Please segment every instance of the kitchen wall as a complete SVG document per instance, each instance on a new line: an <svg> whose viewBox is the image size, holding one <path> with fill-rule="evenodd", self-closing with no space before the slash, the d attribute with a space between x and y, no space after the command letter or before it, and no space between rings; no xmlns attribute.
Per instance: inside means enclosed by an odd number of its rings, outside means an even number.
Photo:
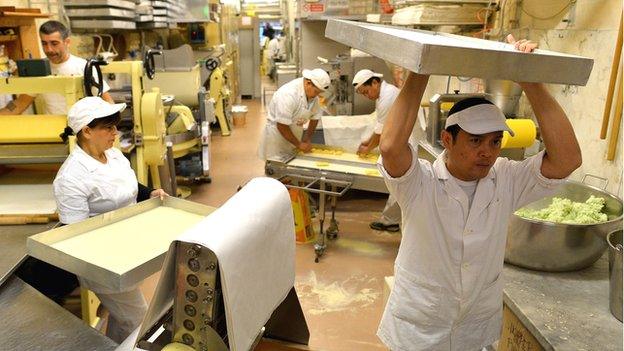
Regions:
<svg viewBox="0 0 624 351"><path fill-rule="evenodd" d="M622 171L623 167L622 136L624 130L621 125L620 139L614 161L606 161L607 141L599 138L611 67L622 6L621 0L578 0L570 5L570 1L566 0L543 1L539 0L507 1L500 2L505 9L501 24L499 11L492 30L493 40L498 40L506 34L511 33L518 38L528 38L539 43L539 48L588 57L594 59L593 70L586 86L549 85L549 90L565 110L573 125L583 153L583 166L572 174L571 179L580 181L585 174L600 176L608 180L607 190L622 197ZM463 92L475 92L481 89L480 80L474 79L463 83L453 76L448 86L451 93L455 88ZM445 93L447 85L447 77L432 77L424 98L427 101L434 93ZM533 116L530 106L523 95L520 108L521 115ZM592 181L588 179L591 184L602 186L604 181Z"/></svg>
<svg viewBox="0 0 624 351"><path fill-rule="evenodd" d="M583 152L583 166L572 175L573 179L580 180L585 173L608 178L607 190L622 197L622 130L620 134L615 161L606 161L607 141L599 138L614 51L623 3L619 0L578 0L557 15L570 2L566 0L547 1L533 0L523 0L518 10L519 33L527 33L527 37L538 42L541 48L594 58L593 70L587 85L583 87L556 85L550 85L550 91L566 111L574 127ZM548 19L539 19L535 17L553 17ZM525 100L523 107L528 108Z"/></svg>

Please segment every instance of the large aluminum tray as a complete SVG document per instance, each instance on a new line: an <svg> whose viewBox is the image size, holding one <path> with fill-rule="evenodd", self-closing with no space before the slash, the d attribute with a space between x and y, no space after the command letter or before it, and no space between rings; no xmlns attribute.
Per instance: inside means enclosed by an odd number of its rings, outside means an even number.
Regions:
<svg viewBox="0 0 624 351"><path fill-rule="evenodd" d="M85 7L89 8L94 7L112 7L133 10L136 8L136 4L134 1L120 0L69 0L64 3L65 8Z"/></svg>
<svg viewBox="0 0 624 351"><path fill-rule="evenodd" d="M112 8L68 8L65 13L71 18L80 18L101 19L116 18L120 18L128 20L134 20L135 16L135 12L131 10Z"/></svg>
<svg viewBox="0 0 624 351"><path fill-rule="evenodd" d="M522 82L537 82L582 85L586 85L593 66L593 59L538 49L531 54L522 53L516 50L509 44L455 35L389 26L330 19L327 24L325 35L329 38L418 73L436 75L447 75L510 80Z"/></svg>
<svg viewBox="0 0 624 351"><path fill-rule="evenodd" d="M71 23L72 28L91 29L136 29L135 22L126 21L122 20L72 20Z"/></svg>
<svg viewBox="0 0 624 351"><path fill-rule="evenodd" d="M138 22L137 24L137 28L145 29L160 28L166 28L170 25L166 22L155 22L151 21L153 22Z"/></svg>
<svg viewBox="0 0 624 351"><path fill-rule="evenodd" d="M215 210L215 208L167 196L164 200L156 198L128 207L106 213L81 222L57 228L27 238L27 250L30 255L82 277L96 282L111 289L122 290L137 284L160 269L169 246L172 241L203 218ZM162 216L149 219L151 224L160 231L161 235L155 235L139 224L146 219L141 215L153 210L162 211L161 207L168 207L186 212L186 217L196 217L191 221ZM113 229L122 226L131 227L131 230L126 230L106 236L106 245L102 245L102 236L94 235L106 227ZM76 243L76 239L80 241L80 249L68 249L76 246L67 246L71 242Z"/></svg>

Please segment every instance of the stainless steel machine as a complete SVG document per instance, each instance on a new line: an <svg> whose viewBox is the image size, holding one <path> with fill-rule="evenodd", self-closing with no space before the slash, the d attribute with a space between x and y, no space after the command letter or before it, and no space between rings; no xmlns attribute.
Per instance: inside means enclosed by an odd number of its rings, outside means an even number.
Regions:
<svg viewBox="0 0 624 351"><path fill-rule="evenodd" d="M333 114L338 115L351 115L353 110L353 106L354 90L351 83L352 78L354 74L353 69L353 62L348 55L338 55L334 58L328 59L319 56L318 59L329 73L331 81L331 85L327 94L329 97L326 104Z"/></svg>
<svg viewBox="0 0 624 351"><path fill-rule="evenodd" d="M208 248L198 244L183 242L175 242L175 257L167 258L174 260L175 272L174 276L175 286L172 307L156 322L149 326L143 326L141 334L136 344L138 348L151 351L166 350L231 351L227 330L226 313L219 269L219 261L216 254ZM274 339L307 345L309 338L309 331L296 292L293 286L284 301L279 304L264 327L259 330L250 350L253 350L262 338ZM187 348L174 347L175 344L187 345ZM150 312L157 312L150 310L145 320L150 321Z"/></svg>

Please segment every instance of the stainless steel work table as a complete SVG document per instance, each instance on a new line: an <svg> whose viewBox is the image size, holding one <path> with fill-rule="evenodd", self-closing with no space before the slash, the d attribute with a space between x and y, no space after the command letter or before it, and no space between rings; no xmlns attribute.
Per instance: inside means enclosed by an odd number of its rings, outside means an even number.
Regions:
<svg viewBox="0 0 624 351"><path fill-rule="evenodd" d="M0 226L0 285L1 287L5 277L19 264L26 254L26 238L31 235L36 234L51 229L57 222L52 222L47 224L12 225L10 226Z"/></svg>
<svg viewBox="0 0 624 351"><path fill-rule="evenodd" d="M116 343L88 326L81 320L15 276L10 274L26 255L26 237L53 228L55 222L43 225L0 226L0 338L1 344L0 349L13 350L44 350L49 351L60 350L112 350L116 349Z"/></svg>
<svg viewBox="0 0 624 351"><path fill-rule="evenodd" d="M593 266L577 272L555 273L537 272L506 264L503 273L505 283L504 294L504 303L518 318L545 350L622 350L622 324L609 311L609 295L608 260L606 252Z"/></svg>

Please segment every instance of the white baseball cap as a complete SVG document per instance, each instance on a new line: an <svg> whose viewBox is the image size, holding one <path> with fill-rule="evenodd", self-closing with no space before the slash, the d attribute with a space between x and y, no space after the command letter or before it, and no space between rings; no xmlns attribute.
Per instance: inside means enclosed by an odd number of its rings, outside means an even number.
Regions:
<svg viewBox="0 0 624 351"><path fill-rule="evenodd" d="M484 103L482 104L475 105L451 114L446 120L445 129L453 125L458 125L465 131L471 134L480 135L498 131L507 131L512 136L514 136L514 132L506 123L506 119L504 115L496 105Z"/></svg>
<svg viewBox="0 0 624 351"><path fill-rule="evenodd" d="M363 69L359 71L354 75L353 82L352 82L355 88L356 89L357 89L363 84L371 78L374 77L382 78L384 74L376 73L368 69Z"/></svg>
<svg viewBox="0 0 624 351"><path fill-rule="evenodd" d="M82 130L83 128L96 119L110 116L118 112L122 112L126 107L126 103L111 104L98 97L86 97L81 99L73 105L70 108L67 115L68 121L68 125L73 131L76 134Z"/></svg>
<svg viewBox="0 0 624 351"><path fill-rule="evenodd" d="M301 72L303 77L310 80L315 86L325 92L329 87L330 83L330 78L327 72L322 69L318 68L310 70L305 69Z"/></svg>

